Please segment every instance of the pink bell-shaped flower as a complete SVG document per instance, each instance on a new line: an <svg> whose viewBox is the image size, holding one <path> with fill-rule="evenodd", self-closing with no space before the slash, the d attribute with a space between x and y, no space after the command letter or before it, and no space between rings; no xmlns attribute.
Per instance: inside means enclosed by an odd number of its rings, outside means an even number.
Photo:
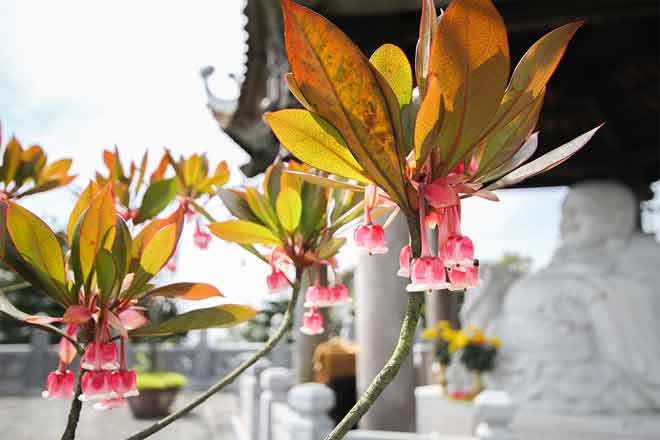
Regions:
<svg viewBox="0 0 660 440"><path fill-rule="evenodd" d="M110 386L112 391L116 396L124 398L139 395L136 386L136 375L135 371L129 370L120 370L116 371L113 371L110 376Z"/></svg>
<svg viewBox="0 0 660 440"><path fill-rule="evenodd" d="M112 396L112 389L110 385L111 381L110 379L112 373L108 371L88 371L84 373L81 381L82 393L79 397L79 400L84 401L101 399L105 399Z"/></svg>
<svg viewBox="0 0 660 440"><path fill-rule="evenodd" d="M323 286L311 286L306 290L305 307L326 307L332 305L330 300L331 294L328 288Z"/></svg>
<svg viewBox="0 0 660 440"><path fill-rule="evenodd" d="M94 404L93 409L102 411L105 410L109 410L121 407L126 404L126 399L119 397L114 397L112 398L108 398Z"/></svg>
<svg viewBox="0 0 660 440"><path fill-rule="evenodd" d="M50 399L67 399L72 397L74 393L73 387L74 389L75 378L73 372L66 370L64 371L59 370L49 373L46 383L46 389L42 393L42 397Z"/></svg>
<svg viewBox="0 0 660 440"><path fill-rule="evenodd" d="M270 292L273 293L279 292L288 289L290 285L286 276L282 271L273 269L272 274L268 275L266 281Z"/></svg>
<svg viewBox="0 0 660 440"><path fill-rule="evenodd" d="M195 247L201 250L207 250L212 237L210 233L202 229L198 222L195 231L193 235L193 240Z"/></svg>
<svg viewBox="0 0 660 440"><path fill-rule="evenodd" d="M335 284L334 286L328 289L330 296L329 300L333 306L341 305L347 303L349 300L349 291L346 285L340 284Z"/></svg>
<svg viewBox="0 0 660 440"><path fill-rule="evenodd" d="M445 269L443 262L439 257L426 256L418 258L412 260L410 267L410 274L411 282L405 289L410 292L443 289L449 286L446 280Z"/></svg>
<svg viewBox="0 0 660 440"><path fill-rule="evenodd" d="M384 254L388 252L388 249L385 245L385 238L383 226L376 224L365 224L357 227L354 233L354 238L359 250L366 252L370 255L375 254Z"/></svg>
<svg viewBox="0 0 660 440"><path fill-rule="evenodd" d="M113 343L107 343L101 344L91 343L87 346L81 362L81 368L92 371L97 370L115 370L119 368L118 355L117 346Z"/></svg>
<svg viewBox="0 0 660 440"><path fill-rule="evenodd" d="M323 322L323 317L314 306L309 311L304 314L303 319L303 324L300 330L303 333L309 335L316 335L324 333Z"/></svg>
<svg viewBox="0 0 660 440"><path fill-rule="evenodd" d="M454 267L458 266L463 267L468 267L473 265L474 257L474 247L472 241L468 237L460 235L453 235L448 238L442 249L442 257L447 267Z"/></svg>
<svg viewBox="0 0 660 440"><path fill-rule="evenodd" d="M450 268L448 271L448 275L450 283L449 290L456 291L478 286L479 277L478 276L478 267L474 266L461 268Z"/></svg>
<svg viewBox="0 0 660 440"><path fill-rule="evenodd" d="M406 278L410 278L410 267L411 249L410 245L406 245L401 249L399 257L399 261L400 267L396 275Z"/></svg>

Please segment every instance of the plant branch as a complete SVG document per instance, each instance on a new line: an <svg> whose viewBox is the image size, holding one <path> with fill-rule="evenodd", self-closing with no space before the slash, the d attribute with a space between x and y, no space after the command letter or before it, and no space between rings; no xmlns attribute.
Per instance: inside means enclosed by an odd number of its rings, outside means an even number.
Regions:
<svg viewBox="0 0 660 440"><path fill-rule="evenodd" d="M292 286L293 290L291 299L289 303L283 319L278 329L269 339L261 349L255 353L248 359L221 379L206 391L180 409L141 431L127 438L126 440L142 440L161 430L173 422L191 411L231 383L247 369L270 352L282 338L292 327L294 311L299 296L301 280L303 271L299 269L296 272L296 279Z"/></svg>
<svg viewBox="0 0 660 440"><path fill-rule="evenodd" d="M389 360L383 368L374 379L367 389L349 412L324 440L337 440L342 439L351 428L356 425L361 418L372 406L384 390L392 381L396 377L403 362L408 356L414 339L415 330L417 326L420 316L421 306L423 302L423 293L416 292L410 293L405 317L402 324L400 336L396 346Z"/></svg>
<svg viewBox="0 0 660 440"><path fill-rule="evenodd" d="M419 321L424 297L422 292L411 292L409 297L405 316L402 325L398 341L390 358L357 402L348 413L324 440L341 440L351 428L357 424L361 418L371 407L385 389L397 375L403 362L409 355L414 339L415 331ZM417 216L410 212L406 215L410 233L412 254L419 258L421 251L421 236L422 230Z"/></svg>
<svg viewBox="0 0 660 440"><path fill-rule="evenodd" d="M60 440L73 440L75 437L76 430L79 420L80 414L82 407L82 403L79 399L79 397L82 393L82 378L84 371L81 369L76 382L76 386L68 417L67 426Z"/></svg>

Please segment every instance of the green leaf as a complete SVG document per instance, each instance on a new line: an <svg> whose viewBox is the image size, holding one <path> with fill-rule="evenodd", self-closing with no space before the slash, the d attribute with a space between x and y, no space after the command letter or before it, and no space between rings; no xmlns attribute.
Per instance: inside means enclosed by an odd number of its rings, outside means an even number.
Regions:
<svg viewBox="0 0 660 440"><path fill-rule="evenodd" d="M245 198L241 196L241 194L246 197L244 193L241 193L235 190L219 188L217 192L226 208L227 208L232 215L240 219L256 223L258 220L252 212Z"/></svg>
<svg viewBox="0 0 660 440"><path fill-rule="evenodd" d="M270 229L258 224L243 220L231 220L226 222L212 223L208 225L209 230L215 235L224 240L246 245L259 244L281 246L282 242L278 236L273 233Z"/></svg>
<svg viewBox="0 0 660 440"><path fill-rule="evenodd" d="M29 211L17 204L9 201L6 213L6 226L15 247L22 257L41 274L45 277L47 283L53 291L62 298L66 298L67 294L64 287L66 282L64 259L60 245L55 235L43 221Z"/></svg>
<svg viewBox="0 0 660 440"><path fill-rule="evenodd" d="M281 162L277 161L269 166L266 170L264 174L263 189L263 193L268 202L274 207L280 190L281 185L280 185L282 173L284 168Z"/></svg>
<svg viewBox="0 0 660 440"><path fill-rule="evenodd" d="M342 237L340 238L334 238L326 242L319 248L318 253L318 258L322 260L330 258L334 256L346 242L346 238Z"/></svg>
<svg viewBox="0 0 660 440"><path fill-rule="evenodd" d="M97 254L95 267L98 287L100 292L99 297L99 303L104 306L112 298L117 280L117 269L112 254L104 249L100 249Z"/></svg>
<svg viewBox="0 0 660 440"><path fill-rule="evenodd" d="M261 222L272 230L275 231L279 230L279 223L275 212L272 207L258 191L253 188L246 188L246 192L247 202L252 212Z"/></svg>
<svg viewBox="0 0 660 440"><path fill-rule="evenodd" d="M352 155L340 133L329 123L319 116L306 110L296 109L286 109L275 112L263 114L265 119L283 146L300 160L318 169L364 183L370 183L370 179L366 176L364 171Z"/></svg>
<svg viewBox="0 0 660 440"><path fill-rule="evenodd" d="M328 199L328 192L325 188L307 183L303 183L301 191L302 207L302 213L300 223L298 229L302 232L305 239L314 238L326 224L327 203Z"/></svg>
<svg viewBox="0 0 660 440"><path fill-rule="evenodd" d="M216 288L209 284L201 283L181 282L162 286L146 293L147 296L156 296L172 298L177 298L189 300L200 300L215 297L223 297L222 293Z"/></svg>
<svg viewBox="0 0 660 440"><path fill-rule="evenodd" d="M412 96L413 83L411 66L403 50L392 44L384 44L375 51L370 58L370 62L380 73L385 79L394 93L401 108L410 103Z"/></svg>
<svg viewBox="0 0 660 440"><path fill-rule="evenodd" d="M154 182L148 187L145 193L135 221L136 224L141 223L156 216L173 201L179 189L177 178L171 178Z"/></svg>
<svg viewBox="0 0 660 440"><path fill-rule="evenodd" d="M196 310L179 315L173 318L160 323L144 326L128 332L130 336L160 336L174 334L196 329L200 329L220 327L232 327L253 318L257 314L256 310L248 306L232 304L226 304L214 307Z"/></svg>
<svg viewBox="0 0 660 440"><path fill-rule="evenodd" d="M132 238L127 226L123 219L117 217L117 224L115 240L112 247L112 254L117 270L118 278L122 278L127 274L130 267L131 259Z"/></svg>
<svg viewBox="0 0 660 440"><path fill-rule="evenodd" d="M289 188L284 188L278 196L276 203L276 211L280 222L286 231L293 232L298 226L300 222L302 210L302 201L300 195L296 191Z"/></svg>
<svg viewBox="0 0 660 440"><path fill-rule="evenodd" d="M583 147L602 126L601 125L558 147L533 161L526 164L515 170L490 185L485 189L492 191L500 188L514 185L530 177L532 177L548 170L564 162Z"/></svg>
<svg viewBox="0 0 660 440"><path fill-rule="evenodd" d="M321 16L289 0L282 0L285 34L285 44L290 66L300 90L320 116L340 132L354 157L364 170L366 175L402 206L408 206L402 162L405 158L400 157L397 137L386 98L383 94L380 83L369 62L352 41L338 28Z"/></svg>

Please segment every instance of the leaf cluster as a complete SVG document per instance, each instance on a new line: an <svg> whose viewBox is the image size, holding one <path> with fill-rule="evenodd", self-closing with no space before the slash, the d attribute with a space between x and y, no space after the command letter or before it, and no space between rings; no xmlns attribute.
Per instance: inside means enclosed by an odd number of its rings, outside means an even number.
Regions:
<svg viewBox="0 0 660 440"><path fill-rule="evenodd" d="M318 261L332 258L344 243L346 238L338 238L334 235L339 229L359 216L362 211L363 201L361 195L352 190L338 187L328 188L312 184L301 177L311 175L311 168L293 161L286 163L277 162L269 167L265 174L262 189L248 188L243 191L235 189L219 189L218 192L224 204L237 219L210 224L209 228L212 233L225 240L238 243L259 256L254 244L283 248L296 265L303 267Z"/></svg>
<svg viewBox="0 0 660 440"><path fill-rule="evenodd" d="M289 0L282 0L286 47L292 72L286 78L290 89L305 109L289 109L266 114L265 118L280 141L292 154L311 166L362 184L375 183L403 210L414 211L417 205L416 182L427 182L458 172L476 190L482 187L491 190L512 185L558 165L580 149L597 130L592 130L531 162L523 165L536 151L537 139L533 132L538 119L547 84L570 40L582 23L570 23L547 34L529 49L510 76L510 62L506 29L502 19L490 0L453 0L442 16L438 17L432 0L424 0L414 72L402 50L391 44L382 45L368 60L343 32L323 17ZM413 98L413 75L417 82L418 98Z"/></svg>

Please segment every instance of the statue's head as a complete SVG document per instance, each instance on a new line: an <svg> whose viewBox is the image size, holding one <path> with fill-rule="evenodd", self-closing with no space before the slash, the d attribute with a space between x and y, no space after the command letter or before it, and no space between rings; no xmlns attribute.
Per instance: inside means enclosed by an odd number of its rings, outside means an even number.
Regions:
<svg viewBox="0 0 660 440"><path fill-rule="evenodd" d="M638 204L634 195L626 186L615 182L605 181L591 181L573 185L563 204L561 228L562 247L569 248L590 248L628 238L634 230L639 208Z"/></svg>

